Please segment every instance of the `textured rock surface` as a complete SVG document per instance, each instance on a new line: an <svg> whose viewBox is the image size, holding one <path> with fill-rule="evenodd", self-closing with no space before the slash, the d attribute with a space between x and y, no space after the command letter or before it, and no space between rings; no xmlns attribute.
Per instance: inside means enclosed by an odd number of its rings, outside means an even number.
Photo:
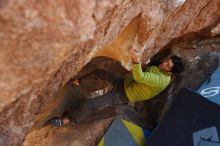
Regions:
<svg viewBox="0 0 220 146"><path fill-rule="evenodd" d="M119 49L119 54L123 57L110 53L104 53L105 56L114 58L121 62L123 66L128 68L130 59L126 51L137 33L139 46L147 46L144 51L144 60L147 59L164 47L183 40L186 41L190 39L215 36L219 35L220 0L147 0L96 0L92 1L86 0L43 0L39 1L35 0L2 0L0 3L0 40L0 69L1 73L0 80L0 145L21 145L27 132L32 126L35 118L38 114L43 113L48 109L47 105L52 102L59 103L55 97L64 95L56 95L60 89L68 80L79 72L84 65L90 61L93 56L102 49L106 48L112 52L116 52L114 48ZM129 23L134 22L134 19L137 24L136 31L130 30L129 36L123 35L123 31ZM100 53L98 56L104 54Z"/></svg>
<svg viewBox="0 0 220 146"><path fill-rule="evenodd" d="M65 146L71 145L72 146L86 146L97 145L101 138L104 133L104 131L112 120L110 119L107 120L103 120L98 122L86 124L82 124L77 126L68 126L61 128L55 128L48 126L47 126L43 128L38 131L34 131L28 135L24 144L24 146L37 146L35 145L44 146L51 146L55 145L60 146L60 145Z"/></svg>

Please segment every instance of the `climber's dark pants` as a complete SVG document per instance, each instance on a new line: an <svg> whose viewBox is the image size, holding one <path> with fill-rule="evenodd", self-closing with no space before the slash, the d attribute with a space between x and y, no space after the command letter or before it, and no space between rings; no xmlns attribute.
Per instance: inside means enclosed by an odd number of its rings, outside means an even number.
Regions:
<svg viewBox="0 0 220 146"><path fill-rule="evenodd" d="M92 99L89 99L82 104L80 108L80 109L73 113L72 120L74 122L79 122L83 121L86 117L96 112L106 108L118 105L127 103L128 101L124 88L124 78L121 77L113 74L109 72L99 69L98 69L89 74L93 74L100 79L108 81L112 86L112 88L110 91L103 95L96 97Z"/></svg>

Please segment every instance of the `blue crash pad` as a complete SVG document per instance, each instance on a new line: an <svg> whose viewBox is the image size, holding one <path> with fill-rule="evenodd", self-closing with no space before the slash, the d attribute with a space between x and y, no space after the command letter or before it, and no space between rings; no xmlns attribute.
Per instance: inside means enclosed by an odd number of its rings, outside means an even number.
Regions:
<svg viewBox="0 0 220 146"><path fill-rule="evenodd" d="M199 88L197 92L211 101L218 104L219 106L220 104L220 68L219 66L216 70L208 80Z"/></svg>
<svg viewBox="0 0 220 146"><path fill-rule="evenodd" d="M199 144L199 146L220 146L220 143L216 143L207 141L201 140Z"/></svg>

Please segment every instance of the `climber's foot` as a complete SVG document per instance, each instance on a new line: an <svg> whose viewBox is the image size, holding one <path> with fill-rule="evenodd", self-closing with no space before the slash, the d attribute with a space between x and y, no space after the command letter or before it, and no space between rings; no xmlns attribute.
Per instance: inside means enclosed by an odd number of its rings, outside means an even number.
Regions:
<svg viewBox="0 0 220 146"><path fill-rule="evenodd" d="M70 120L67 118L62 118L57 117L50 119L48 122L49 124L55 127L61 127L66 125L70 123Z"/></svg>

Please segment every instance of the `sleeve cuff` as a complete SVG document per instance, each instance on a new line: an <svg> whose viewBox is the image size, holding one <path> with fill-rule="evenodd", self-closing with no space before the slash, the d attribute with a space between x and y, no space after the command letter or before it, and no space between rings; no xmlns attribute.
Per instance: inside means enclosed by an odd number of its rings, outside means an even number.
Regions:
<svg viewBox="0 0 220 146"><path fill-rule="evenodd" d="M132 67L133 65L133 68L137 69L141 67L141 63L133 63Z"/></svg>

